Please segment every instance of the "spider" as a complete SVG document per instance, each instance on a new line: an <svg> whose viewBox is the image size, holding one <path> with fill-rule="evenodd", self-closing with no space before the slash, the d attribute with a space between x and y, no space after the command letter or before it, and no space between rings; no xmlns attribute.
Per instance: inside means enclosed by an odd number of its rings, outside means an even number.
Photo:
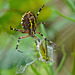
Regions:
<svg viewBox="0 0 75 75"><path fill-rule="evenodd" d="M19 40L23 38L27 38L31 36L32 37L36 37L35 33L36 35L36 33L41 35L44 39L48 39L44 36L43 35L41 32L37 32L36 30L38 26L41 22L37 23L37 18L42 9L46 6L44 4L39 10L37 14L35 16L33 12L29 11L24 14L21 19L21 23L23 28L25 29L23 30L12 28L10 25L10 30L20 31L22 33L27 33L29 35L20 37L19 36L18 41L16 47L16 51L17 49L20 53L22 51L18 50ZM46 41L50 41L48 42L53 43L52 41L48 40Z"/></svg>

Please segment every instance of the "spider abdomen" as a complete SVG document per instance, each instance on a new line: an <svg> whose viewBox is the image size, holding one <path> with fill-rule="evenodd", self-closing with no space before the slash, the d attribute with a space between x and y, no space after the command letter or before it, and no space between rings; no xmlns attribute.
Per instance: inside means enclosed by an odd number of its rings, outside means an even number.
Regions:
<svg viewBox="0 0 75 75"><path fill-rule="evenodd" d="M22 26L25 30L29 30L30 29L34 30L35 25L36 21L36 17L35 17L34 13L33 13L29 11L27 12L22 16L21 21Z"/></svg>

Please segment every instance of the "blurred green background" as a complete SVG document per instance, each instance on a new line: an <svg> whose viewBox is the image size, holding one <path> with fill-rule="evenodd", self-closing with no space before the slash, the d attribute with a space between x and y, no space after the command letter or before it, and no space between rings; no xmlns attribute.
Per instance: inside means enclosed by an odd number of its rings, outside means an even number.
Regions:
<svg viewBox="0 0 75 75"><path fill-rule="evenodd" d="M30 75L28 74L35 75L75 75L75 0L52 0L54 1L48 0L0 0L0 75ZM53 41L54 42L58 45L62 47L62 49L56 49L56 52L54 52L54 63L50 63L46 64L42 62L37 61L34 60L36 59L35 51L34 53L35 45L35 44L31 37L20 40L19 49L23 51L24 52L23 54L15 50L16 46L18 38L18 37L27 35L25 34L21 34L20 32L12 31L10 30L10 26L17 29L22 29L20 22L21 21L21 17L25 12L30 11L31 11L36 15L38 11L43 4L47 4L40 13L38 17L38 22L45 22L45 25L40 24L37 30L38 31L42 32L48 39ZM31 65L27 66L24 72L23 73L19 73L20 70L22 68L28 63L32 62L32 61L36 61L34 63ZM43 38L39 36L40 35L36 35L38 36L41 38ZM20 71L22 72L24 69ZM64 47L62 45L63 43ZM18 73L16 73L17 71Z"/></svg>

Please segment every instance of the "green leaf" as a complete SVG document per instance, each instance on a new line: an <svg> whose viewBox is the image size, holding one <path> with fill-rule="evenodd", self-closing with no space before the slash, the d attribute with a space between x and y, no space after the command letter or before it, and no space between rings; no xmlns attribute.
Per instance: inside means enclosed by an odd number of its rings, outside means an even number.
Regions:
<svg viewBox="0 0 75 75"><path fill-rule="evenodd" d="M32 64L31 67L31 68L36 75L42 75L36 70L35 66L34 68Z"/></svg>
<svg viewBox="0 0 75 75"><path fill-rule="evenodd" d="M61 16L67 19L68 20L75 22L75 19L68 17L59 12L60 11L55 10L56 13Z"/></svg>
<svg viewBox="0 0 75 75"><path fill-rule="evenodd" d="M59 65L56 70L55 75L59 74L58 73L61 69L62 68L66 58L66 53L64 49L64 45L62 45L61 50L62 48L63 57Z"/></svg>
<svg viewBox="0 0 75 75"><path fill-rule="evenodd" d="M72 8L72 9L75 13L75 6L73 1L71 0L66 0L71 8Z"/></svg>

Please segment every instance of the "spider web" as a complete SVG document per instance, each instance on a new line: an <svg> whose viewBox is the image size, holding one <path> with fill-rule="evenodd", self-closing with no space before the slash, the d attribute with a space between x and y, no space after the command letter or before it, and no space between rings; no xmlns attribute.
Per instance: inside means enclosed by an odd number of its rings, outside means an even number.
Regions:
<svg viewBox="0 0 75 75"><path fill-rule="evenodd" d="M52 46L47 44L47 51L48 55L46 56L50 57L50 61L47 62L53 62L54 60L53 61L54 57L53 59L54 51L57 51L53 49L55 48L55 47L54 43ZM40 42L36 41L38 42L36 48L36 50L39 50L39 54L40 56L39 60L44 62L44 59L43 61L42 56L39 48L40 44L42 41L42 39ZM45 44L44 42L43 44Z"/></svg>
<svg viewBox="0 0 75 75"><path fill-rule="evenodd" d="M26 63L25 66L22 66L22 65L18 68L17 69L16 74L21 73L23 73L27 67L28 66L34 63L37 59L30 61L27 61L30 59L31 60L30 57L27 57L25 60Z"/></svg>

